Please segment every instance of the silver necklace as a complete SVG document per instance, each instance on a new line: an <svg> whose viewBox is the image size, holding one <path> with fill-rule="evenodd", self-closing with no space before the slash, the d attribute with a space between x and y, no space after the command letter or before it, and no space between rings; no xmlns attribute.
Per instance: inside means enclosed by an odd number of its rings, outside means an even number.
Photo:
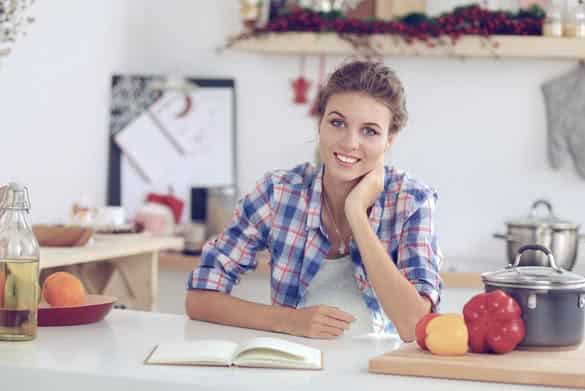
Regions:
<svg viewBox="0 0 585 391"><path fill-rule="evenodd" d="M345 241L349 239L351 237L351 233L349 234L347 239L344 240L338 227L336 223L335 218L333 214L330 209L330 208L326 199L326 197L324 194L323 198L323 202L325 205L326 210L330 217L333 224L334 229L337 235L340 242L338 249L339 254L345 254L346 247L345 246Z"/></svg>

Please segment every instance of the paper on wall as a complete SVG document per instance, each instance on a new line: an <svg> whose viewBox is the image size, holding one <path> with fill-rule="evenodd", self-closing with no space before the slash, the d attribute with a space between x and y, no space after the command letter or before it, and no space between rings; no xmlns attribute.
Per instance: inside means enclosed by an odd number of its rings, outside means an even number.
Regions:
<svg viewBox="0 0 585 391"><path fill-rule="evenodd" d="M162 132L157 124L153 119L149 111L145 111L142 115L137 118L121 131L116 134L115 141L127 158L129 162L146 183L159 182L169 175L169 170L181 163L181 159L180 155Z"/></svg>
<svg viewBox="0 0 585 391"><path fill-rule="evenodd" d="M180 153L185 154L198 154L203 153L210 147L210 133L213 129L214 117L218 112L213 100L208 99L196 90L188 95L173 91L166 92L151 108L154 120L157 122L163 132L169 137L169 141L175 146Z"/></svg>

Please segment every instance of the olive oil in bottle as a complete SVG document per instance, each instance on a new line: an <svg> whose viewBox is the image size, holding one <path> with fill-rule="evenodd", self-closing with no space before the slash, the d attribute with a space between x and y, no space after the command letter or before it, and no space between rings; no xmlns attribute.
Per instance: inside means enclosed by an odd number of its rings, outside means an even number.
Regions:
<svg viewBox="0 0 585 391"><path fill-rule="evenodd" d="M38 280L39 268L39 264L38 260L0 260L0 340L28 340L32 339L36 336L37 322L37 312L39 293Z"/></svg>
<svg viewBox="0 0 585 391"><path fill-rule="evenodd" d="M27 188L12 183L7 186L0 187L0 341L23 341L35 339L37 331L37 314L39 298L39 246L28 221L28 214L30 205Z"/></svg>

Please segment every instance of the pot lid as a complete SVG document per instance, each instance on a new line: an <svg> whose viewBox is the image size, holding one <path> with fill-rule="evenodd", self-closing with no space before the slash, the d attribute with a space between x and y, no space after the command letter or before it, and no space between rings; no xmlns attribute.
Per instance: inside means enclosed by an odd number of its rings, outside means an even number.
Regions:
<svg viewBox="0 0 585 391"><path fill-rule="evenodd" d="M562 269L555 269L551 267L537 266L509 266L505 268L494 272L483 273L481 276L483 282L493 286L534 289L559 290L571 290L585 288L585 277L573 272Z"/></svg>
<svg viewBox="0 0 585 391"><path fill-rule="evenodd" d="M530 212L527 216L506 222L507 226L526 227L534 228L547 227L554 229L576 229L580 226L567 220L561 219L555 216L553 212L552 205L546 200L541 199L534 202L531 207ZM548 214L544 215L539 215L537 211L540 205L547 207Z"/></svg>

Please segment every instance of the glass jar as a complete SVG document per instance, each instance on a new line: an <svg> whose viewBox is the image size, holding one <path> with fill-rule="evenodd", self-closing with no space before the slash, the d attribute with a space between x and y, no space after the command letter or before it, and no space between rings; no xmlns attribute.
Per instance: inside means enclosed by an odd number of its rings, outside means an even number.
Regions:
<svg viewBox="0 0 585 391"><path fill-rule="evenodd" d="M236 205L236 189L232 186L225 186L221 187L216 187L208 189L207 212L207 229L206 236L209 237L219 234L229 225L232 217L234 208Z"/></svg>
<svg viewBox="0 0 585 391"><path fill-rule="evenodd" d="M578 4L569 10L568 15L567 22L564 27L564 36L570 37L585 38L585 4L583 0L579 0Z"/></svg>
<svg viewBox="0 0 585 391"><path fill-rule="evenodd" d="M261 11L262 2L258 0L240 0L240 14L242 22L245 28L250 30L254 29L260 17Z"/></svg>
<svg viewBox="0 0 585 391"><path fill-rule="evenodd" d="M559 37L563 36L563 7L557 2L553 1L547 9L546 13L546 17L543 24L543 35L551 37Z"/></svg>
<svg viewBox="0 0 585 391"><path fill-rule="evenodd" d="M0 341L23 341L35 339L37 332L37 314L39 298L39 245L34 235L28 220L30 205L28 189L12 182L9 186L0 187Z"/></svg>

